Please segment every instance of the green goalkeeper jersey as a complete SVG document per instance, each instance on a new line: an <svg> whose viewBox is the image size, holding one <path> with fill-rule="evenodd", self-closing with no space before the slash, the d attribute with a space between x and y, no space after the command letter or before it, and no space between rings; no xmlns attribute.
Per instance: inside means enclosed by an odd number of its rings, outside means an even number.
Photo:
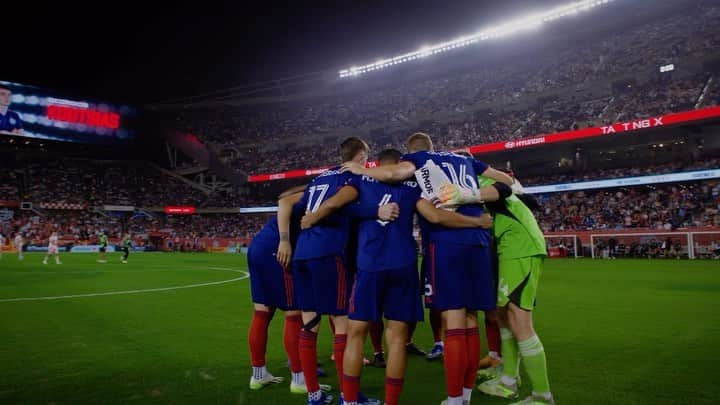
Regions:
<svg viewBox="0 0 720 405"><path fill-rule="evenodd" d="M106 235L102 234L101 234L99 238L99 241L100 245L104 246L108 244L108 240Z"/></svg>
<svg viewBox="0 0 720 405"><path fill-rule="evenodd" d="M496 240L499 260L514 259L536 256L547 256L547 251L544 236L531 210L514 194L502 200L486 204L486 208L493 214L493 234ZM480 184L488 184L488 180L479 175Z"/></svg>
<svg viewBox="0 0 720 405"><path fill-rule="evenodd" d="M129 237L125 237L122 242L122 246L128 248L132 247L131 246L131 239Z"/></svg>

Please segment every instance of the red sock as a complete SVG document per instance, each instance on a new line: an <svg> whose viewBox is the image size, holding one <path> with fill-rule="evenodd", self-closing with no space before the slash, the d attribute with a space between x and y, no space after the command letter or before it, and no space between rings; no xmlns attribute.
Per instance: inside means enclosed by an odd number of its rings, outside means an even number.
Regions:
<svg viewBox="0 0 720 405"><path fill-rule="evenodd" d="M485 321L485 328L488 347L488 350L495 352L499 355L501 352L501 342L499 328L497 321L489 319L486 316Z"/></svg>
<svg viewBox="0 0 720 405"><path fill-rule="evenodd" d="M301 366L307 387L309 392L315 392L320 390L317 374L317 333L301 330L299 337L299 351L301 362Z"/></svg>
<svg viewBox="0 0 720 405"><path fill-rule="evenodd" d="M413 339L413 336L417 326L417 322L413 322L408 324L408 331L407 344L411 343Z"/></svg>
<svg viewBox="0 0 720 405"><path fill-rule="evenodd" d="M463 395L463 388L465 377L465 372L467 368L467 350L465 329L449 329L445 331L444 356L444 363L448 396L451 397L459 397Z"/></svg>
<svg viewBox="0 0 720 405"><path fill-rule="evenodd" d="M391 378L387 377L385 381L385 405L398 405L400 396L402 391L403 383L404 380L401 378Z"/></svg>
<svg viewBox="0 0 720 405"><path fill-rule="evenodd" d="M430 310L429 319L430 317L430 322L435 342L439 342L442 341L442 323L441 312L434 310Z"/></svg>
<svg viewBox="0 0 720 405"><path fill-rule="evenodd" d="M301 315L294 315L290 316L287 316L285 321L284 336L284 345L289 360L291 372L295 373L302 372L299 349L299 337L302 325L302 319Z"/></svg>
<svg viewBox="0 0 720 405"><path fill-rule="evenodd" d="M473 389L476 380L481 350L481 345L478 327L466 329L467 364L467 368L465 372L464 385L465 388Z"/></svg>
<svg viewBox="0 0 720 405"><path fill-rule="evenodd" d="M344 402L357 402L358 400L360 385L360 376L350 376L342 374L342 382Z"/></svg>
<svg viewBox="0 0 720 405"><path fill-rule="evenodd" d="M373 348L375 353L379 353L383 352L382 339L383 332L384 326L382 320L378 322L370 322L370 335Z"/></svg>
<svg viewBox="0 0 720 405"><path fill-rule="evenodd" d="M339 390L343 393L343 388L342 384L343 380L343 360L345 348L346 347L347 335L345 334L336 334L334 340L334 345L333 350L335 361L336 368L338 376L339 386L340 384Z"/></svg>
<svg viewBox="0 0 720 405"><path fill-rule="evenodd" d="M251 361L253 367L260 367L265 365L265 358L268 335L268 327L273 315L273 312L257 311L254 312L249 332L248 340L250 348Z"/></svg>

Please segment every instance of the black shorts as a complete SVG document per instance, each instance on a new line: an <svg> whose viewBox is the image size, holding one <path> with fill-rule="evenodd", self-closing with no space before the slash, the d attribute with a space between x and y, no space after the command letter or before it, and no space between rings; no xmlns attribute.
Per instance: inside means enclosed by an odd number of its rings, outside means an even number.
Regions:
<svg viewBox="0 0 720 405"><path fill-rule="evenodd" d="M106 252L106 246L100 246L99 248L99 252L103 252L102 253Z"/></svg>

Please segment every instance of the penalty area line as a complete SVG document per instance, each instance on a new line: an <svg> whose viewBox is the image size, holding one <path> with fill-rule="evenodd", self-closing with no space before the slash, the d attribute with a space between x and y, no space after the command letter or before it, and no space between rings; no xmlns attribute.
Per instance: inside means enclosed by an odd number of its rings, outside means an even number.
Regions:
<svg viewBox="0 0 720 405"><path fill-rule="evenodd" d="M238 270L236 271L243 274L242 276L226 280L194 284L168 287L135 290L115 291L95 293L80 294L57 296L36 297L14 298L0 298L0 302L40 301L90 297L120 295L138 294L143 293L168 291L201 287L225 284L244 280L249 278L249 272Z"/></svg>

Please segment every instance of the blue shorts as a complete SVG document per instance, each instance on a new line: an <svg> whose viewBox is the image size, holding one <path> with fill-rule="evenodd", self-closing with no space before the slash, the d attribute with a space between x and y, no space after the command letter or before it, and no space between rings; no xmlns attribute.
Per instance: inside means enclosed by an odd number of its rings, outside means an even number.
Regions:
<svg viewBox="0 0 720 405"><path fill-rule="evenodd" d="M352 285L346 269L344 259L339 256L329 256L327 257L293 261L293 278L298 308L306 312L316 312L321 315L347 315L348 303Z"/></svg>
<svg viewBox="0 0 720 405"><path fill-rule="evenodd" d="M429 254L424 254L421 260L421 278L423 285L423 292L425 307L430 310L434 309L433 305L432 286L428 269L429 263Z"/></svg>
<svg viewBox="0 0 720 405"><path fill-rule="evenodd" d="M350 300L349 318L353 320L380 322L383 316L387 319L409 323L422 321L424 316L422 304L420 283L416 263L402 268L379 271L359 271L356 277Z"/></svg>
<svg viewBox="0 0 720 405"><path fill-rule="evenodd" d="M275 254L278 246L265 243L254 243L250 244L247 257L250 276L251 290L252 299L254 303L262 304L272 308L278 308L285 311L293 310L297 310L294 294L294 290L292 276L289 272L284 271L281 265L277 262Z"/></svg>
<svg viewBox="0 0 720 405"><path fill-rule="evenodd" d="M432 308L442 311L463 308L473 311L495 309L497 292L492 271L490 251L488 247L476 245L467 245L444 242L431 242L427 253L426 286L426 300Z"/></svg>

